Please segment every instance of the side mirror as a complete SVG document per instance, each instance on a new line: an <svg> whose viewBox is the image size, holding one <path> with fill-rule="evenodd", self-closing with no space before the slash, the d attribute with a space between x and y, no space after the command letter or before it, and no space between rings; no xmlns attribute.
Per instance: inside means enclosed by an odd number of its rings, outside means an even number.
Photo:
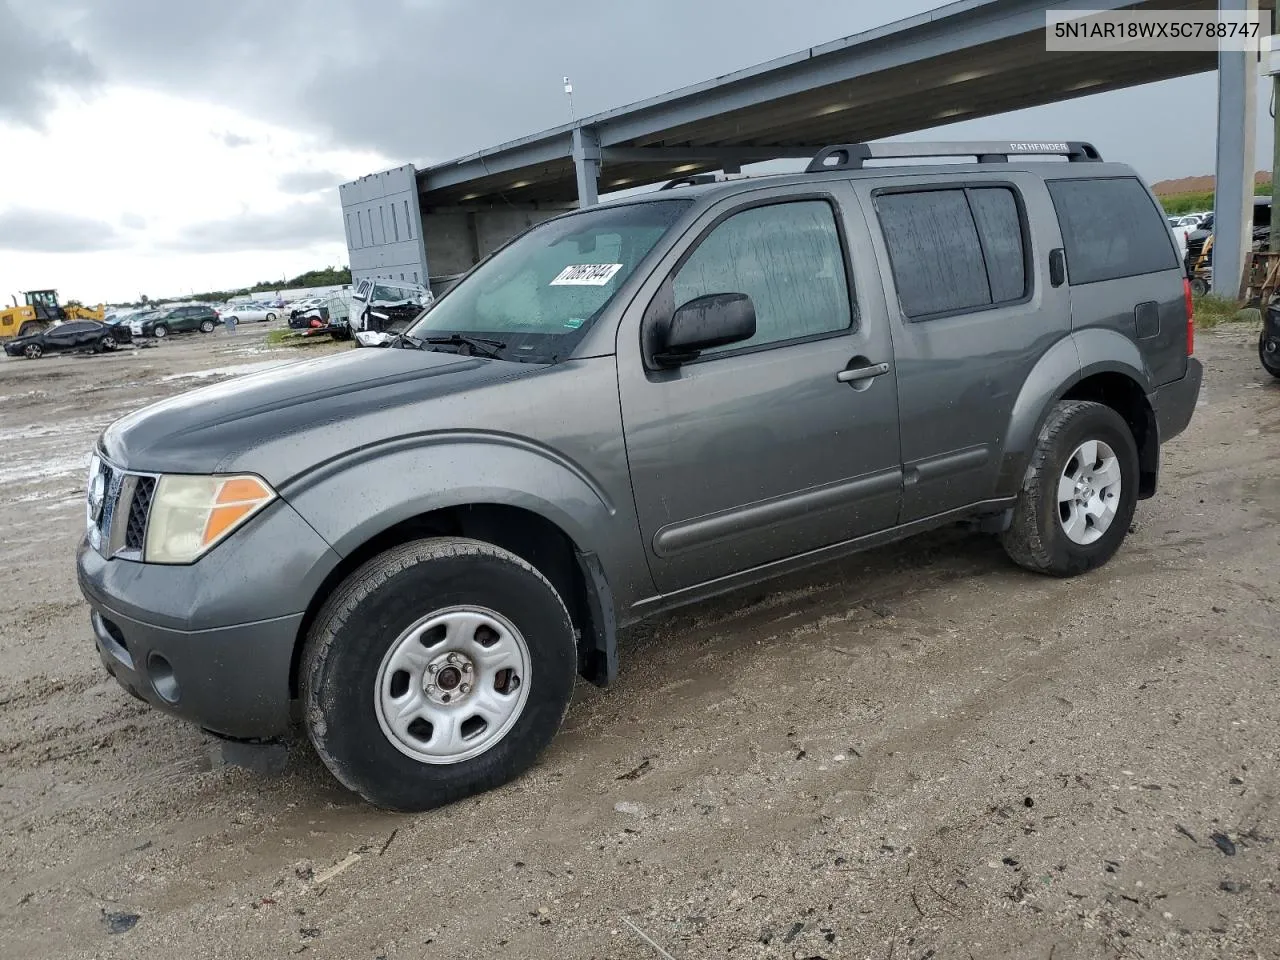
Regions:
<svg viewBox="0 0 1280 960"><path fill-rule="evenodd" d="M750 297L740 293L722 293L703 296L688 302L675 311L660 350L654 355L654 361L663 366L675 366L696 360L701 351L750 339L756 333L756 314Z"/></svg>

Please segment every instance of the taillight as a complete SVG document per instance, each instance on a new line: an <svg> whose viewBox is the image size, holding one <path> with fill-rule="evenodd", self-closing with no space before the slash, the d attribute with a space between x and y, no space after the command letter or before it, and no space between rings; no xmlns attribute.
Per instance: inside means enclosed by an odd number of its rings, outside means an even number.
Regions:
<svg viewBox="0 0 1280 960"><path fill-rule="evenodd" d="M1194 306L1190 279L1184 277L1184 287L1186 318L1186 349L1188 358L1194 354Z"/></svg>

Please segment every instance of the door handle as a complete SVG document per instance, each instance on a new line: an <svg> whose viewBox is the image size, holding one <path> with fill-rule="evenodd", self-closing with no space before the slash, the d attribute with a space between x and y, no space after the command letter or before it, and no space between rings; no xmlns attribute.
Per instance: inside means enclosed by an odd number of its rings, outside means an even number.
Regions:
<svg viewBox="0 0 1280 960"><path fill-rule="evenodd" d="M870 380L885 374L889 371L889 363L879 363L850 369L843 370L837 373L836 378L840 383L852 383Z"/></svg>

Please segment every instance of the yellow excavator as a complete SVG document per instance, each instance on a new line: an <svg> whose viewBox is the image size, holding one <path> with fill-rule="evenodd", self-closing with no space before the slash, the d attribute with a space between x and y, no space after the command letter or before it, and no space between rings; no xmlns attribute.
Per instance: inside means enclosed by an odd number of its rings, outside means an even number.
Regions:
<svg viewBox="0 0 1280 960"><path fill-rule="evenodd" d="M4 339L36 333L46 329L57 322L67 320L102 320L105 314L104 305L99 304L96 308L73 304L64 307L59 304L57 290L39 290L24 293L24 304L19 305L15 296L12 307L0 307L0 339Z"/></svg>

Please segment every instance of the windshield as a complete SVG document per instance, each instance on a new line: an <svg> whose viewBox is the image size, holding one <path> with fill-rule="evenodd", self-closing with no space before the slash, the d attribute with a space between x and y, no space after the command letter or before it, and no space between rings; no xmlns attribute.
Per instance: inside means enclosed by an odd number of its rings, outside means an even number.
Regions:
<svg viewBox="0 0 1280 960"><path fill-rule="evenodd" d="M550 362L566 356L638 265L692 201L680 199L600 208L550 221L527 232L481 265L419 317L408 333L419 340L458 333L489 338L506 344L499 354L505 359Z"/></svg>

